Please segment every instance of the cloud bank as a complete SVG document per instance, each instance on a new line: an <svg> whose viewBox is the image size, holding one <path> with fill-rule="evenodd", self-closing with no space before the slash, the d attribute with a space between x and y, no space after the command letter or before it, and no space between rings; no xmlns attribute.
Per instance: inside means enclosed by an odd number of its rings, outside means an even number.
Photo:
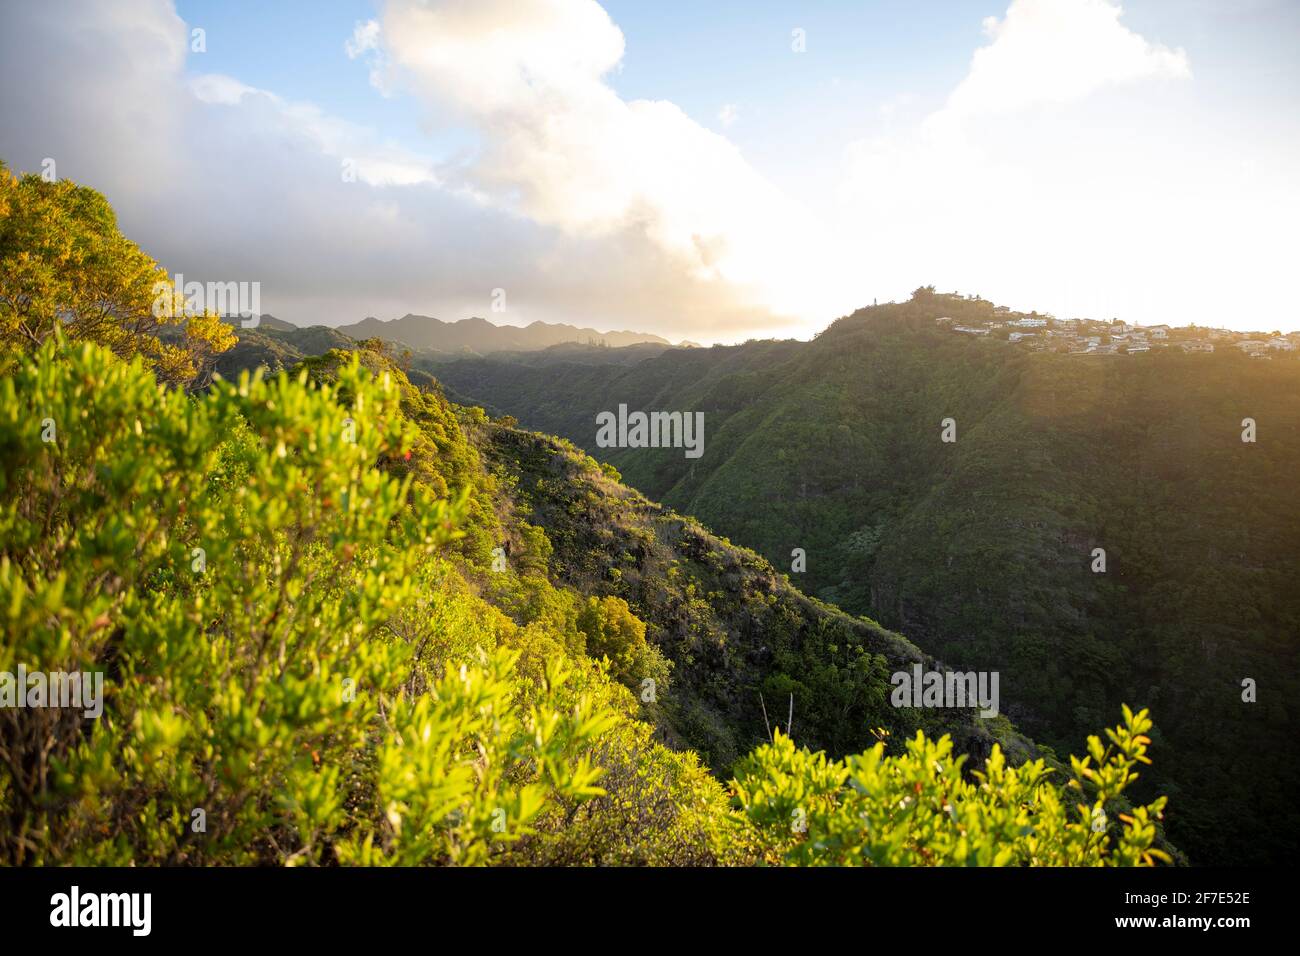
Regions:
<svg viewBox="0 0 1300 956"><path fill-rule="evenodd" d="M53 0L43 4L0 4L0 155L15 169L34 170L53 157L59 174L100 188L117 207L124 230L171 270L195 279L261 281L263 308L296 322L336 324L415 311L450 319L476 314L521 325L539 319L713 341L814 331L854 307L932 282L1026 308L1179 323L1268 312L1277 276L1289 273L1290 228L1300 210L1294 170L1300 159L1290 126L1268 140L1206 129L1193 97L1192 57L1130 30L1112 0L1013 0L1002 16L988 18L964 76L909 122L905 116L928 98L902 89L883 107L862 103L864 134L802 147L844 156L838 184L808 183L804 204L775 187L730 140L665 100L622 98L610 83L625 56L626 38L595 0L389 0L338 37L338 62L360 61L379 96L416 105L431 128L469 132L475 147L447 156L336 115L206 70L170 0L122 4ZM507 291L508 313L490 312L496 288ZM714 120L726 131L738 113L728 104Z"/></svg>

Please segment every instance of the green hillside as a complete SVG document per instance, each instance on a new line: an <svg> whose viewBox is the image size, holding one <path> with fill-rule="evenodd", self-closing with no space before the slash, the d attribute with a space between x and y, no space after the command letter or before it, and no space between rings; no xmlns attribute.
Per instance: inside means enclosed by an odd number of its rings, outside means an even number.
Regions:
<svg viewBox="0 0 1300 956"><path fill-rule="evenodd" d="M1300 363L1292 354L1261 361L1237 353L1187 354L1178 349L1114 356L1040 353L953 332L934 320L988 318L991 303L923 293L907 303L868 308L841 320L810 343L768 342L664 354L628 368L566 365L540 369L499 361L467 361L442 366L438 375L453 396L517 416L524 425L564 436L616 467L629 484L791 570L793 548L806 549L807 571L791 576L805 592L904 633L951 666L1000 670L1010 718L1037 740L1062 748L1125 699L1150 705L1159 718L1154 736L1166 756L1151 780L1180 799L1169 820L1171 837L1198 862L1285 860L1297 848L1295 691L1300 568ZM705 454L695 461L674 450L595 448L595 414L622 404L642 410L701 410L706 418ZM1242 703L1244 678L1259 681L1258 704ZM1242 420L1257 421L1257 442L1242 443ZM941 421L955 419L956 442L941 442ZM1092 572L1094 547L1106 550L1106 573Z"/></svg>
<svg viewBox="0 0 1300 956"><path fill-rule="evenodd" d="M291 367L306 357L321 354L333 348L349 348L355 344L352 339L335 330L322 326L283 329L265 326L251 329L236 328L238 340L232 348L216 357L213 371L227 377L237 377L240 370L261 367L273 372Z"/></svg>

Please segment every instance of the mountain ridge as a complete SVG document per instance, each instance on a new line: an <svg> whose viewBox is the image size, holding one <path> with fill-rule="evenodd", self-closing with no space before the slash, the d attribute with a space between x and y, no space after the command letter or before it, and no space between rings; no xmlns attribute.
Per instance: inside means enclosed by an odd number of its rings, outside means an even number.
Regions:
<svg viewBox="0 0 1300 956"><path fill-rule="evenodd" d="M376 338L420 352L454 357L466 354L485 355L500 352L529 352L569 346L611 349L650 345L672 348L698 348L696 343L686 340L675 344L659 335L628 330L599 331L593 328L536 320L525 326L499 325L477 315L451 322L413 312L387 321L370 315L357 322L339 326L301 325L265 313L257 316L257 324L247 325L249 318L231 315L222 316L222 321L246 336L250 333L294 333L311 329L322 329L358 341Z"/></svg>
<svg viewBox="0 0 1300 956"><path fill-rule="evenodd" d="M1185 795L1170 836L1198 862L1241 861L1244 845L1255 862L1285 857L1300 828L1285 780L1252 781L1221 771L1193 795L1191 782L1206 766L1297 750L1286 704L1293 696L1299 604L1283 582L1300 567L1300 515L1291 495L1300 459L1300 365L1291 351L1267 361L1230 347L1208 355L1169 347L1134 355L1057 354L946 329L936 321L963 309L947 297L925 296L858 311L806 343L765 342L655 355L639 363L534 367L497 358L444 362L435 373L457 402L488 405L532 428L566 437L619 471L631 486L788 568L793 547L806 549L805 592L903 633L955 666L1002 669L1010 716L1034 740L1058 748L1119 697L1154 707L1164 758L1150 782ZM595 414L619 406L705 413L705 454L696 462L648 449L595 447ZM1271 705L1243 705L1239 680L1264 672L1278 683ZM1267 429L1267 441L1243 442L1243 416ZM1099 546L1110 562L1104 574L1089 567ZM949 417L956 423L955 443L944 443L940 431ZM993 313L991 302L968 304L970 313ZM1245 603L1229 612L1224 595Z"/></svg>
<svg viewBox="0 0 1300 956"><path fill-rule="evenodd" d="M593 342L612 347L649 343L671 346L671 342L658 335L621 330L604 332L562 323L548 323L538 320L524 326L499 325L477 316L449 322L429 316L409 313L397 319L381 320L372 316L353 324L337 327L339 332L360 340L373 337L419 349L433 349L444 352L468 351L483 354L501 351L529 351L572 342Z"/></svg>

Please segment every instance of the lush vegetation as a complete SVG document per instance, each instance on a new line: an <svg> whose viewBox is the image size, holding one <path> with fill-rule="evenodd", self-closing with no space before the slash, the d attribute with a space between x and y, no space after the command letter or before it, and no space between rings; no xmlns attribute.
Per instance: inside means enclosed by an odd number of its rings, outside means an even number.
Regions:
<svg viewBox="0 0 1300 956"><path fill-rule="evenodd" d="M400 480L374 464L387 457L406 463L413 444L393 378L374 380L358 363L340 367L336 384L309 389L305 376L220 382L199 400L160 389L139 360L126 364L93 346L62 349L51 340L32 363L10 359L0 401L4 458L0 572L6 618L3 669L106 670L109 690L104 717L88 721L64 708L5 710L2 855L11 862L484 862L497 856L519 861L566 852L563 817L594 798L633 802L651 785L625 774L615 790L595 783L630 760L673 786L672 810L659 823L666 841L687 830L695 858L711 858L710 836L690 815L725 807L724 794L696 763L652 745L631 721L629 695L587 663L554 652L552 631L519 627L477 597L447 558L470 512L465 499L437 500L409 473ZM606 847L607 858L656 859L661 845ZM60 422L57 441L43 442L40 421Z"/></svg>
<svg viewBox="0 0 1300 956"><path fill-rule="evenodd" d="M228 349L236 341L233 332L213 313L185 316L184 304L174 293L169 275L117 229L115 212L100 193L69 181L48 182L35 173L17 177L0 161L0 343L30 349L39 346L61 326L68 337L100 343L124 358L138 354L148 356L159 379L173 385L193 382L210 364L214 355ZM163 341L167 331L179 331L175 341Z"/></svg>
<svg viewBox="0 0 1300 956"><path fill-rule="evenodd" d="M5 241L0 300L18 316L0 351L0 669L104 673L103 715L62 707L0 707L0 861L11 864L941 864L1145 864L1164 858L1155 824L1165 801L1132 807L1128 792L1150 741L1146 713L1132 714L1065 770L1002 720L985 725L963 710L938 715L884 706L887 665L928 659L902 637L802 596L756 554L732 546L622 486L613 473L567 445L450 404L433 383L418 388L378 342L328 351L271 376L245 372L190 392L225 342L218 337L180 361L158 335L78 327L84 250L111 276L117 249L144 275L158 268L103 220L101 198L67 187L87 202L49 205L44 186L7 184ZM770 744L756 707L794 700L794 728L778 706ZM73 253L45 260L51 232ZM819 749L859 755L831 761Z"/></svg>
<svg viewBox="0 0 1300 956"><path fill-rule="evenodd" d="M1125 725L1107 731L1109 746L1094 736L1088 740L1089 757L1072 759L1073 776L1066 791L1041 786L1049 770L1040 759L1011 769L997 746L972 782L961 774L965 756L954 758L949 738L932 741L919 732L901 757L886 758L884 743L839 762L798 748L784 735L756 751L741 767L735 785L738 800L759 829L769 859L802 865L959 865L964 866L1150 864L1171 859L1163 851L1151 848L1164 798L1120 816L1126 828L1120 842L1112 845L1105 837L1107 799L1118 797L1146 757L1150 719L1124 708ZM1091 811L1070 799L1070 793L1096 792Z"/></svg>
<svg viewBox="0 0 1300 956"><path fill-rule="evenodd" d="M792 710L798 740L841 756L874 744L873 728L884 725L896 731L895 753L901 752L903 738L920 729L931 735L951 734L958 751L983 762L997 742L1019 761L1035 754L1037 749L1004 719L979 720L970 709L940 710L893 707L888 698L892 671L936 663L902 636L802 595L761 556L712 535L695 520L667 510L620 484L614 475L568 443L496 423L484 425L483 446L494 474L517 514L544 529L551 551L548 565L555 580L582 593L624 602L645 625L647 641L672 664L670 694L660 686L649 711L671 743L688 746L719 772L726 772L776 725L789 729Z"/></svg>
<svg viewBox="0 0 1300 956"><path fill-rule="evenodd" d="M1300 508L1294 488L1300 469L1300 363L1293 355L1262 362L1227 349L1208 355L1170 351L1111 357L1040 354L947 331L935 318L971 321L993 317L991 302L921 293L911 301L865 309L836 323L812 342L754 342L741 346L666 352L630 367L566 358L550 367L486 359L445 364L437 372L450 394L515 415L523 425L562 435L599 457L638 489L764 555L776 569L790 572L794 547L806 550L807 571L789 576L811 595L901 631L952 667L1000 671L1005 710L1038 743L1063 751L1126 701L1148 704L1160 719L1151 735L1164 747L1147 795L1157 786L1173 798L1170 837L1196 861L1230 863L1288 859L1300 846L1299 769L1293 702L1299 692L1296 635L1300 630ZM655 450L596 449L594 416L623 402L635 409L702 410L706 421L705 455L697 460ZM1259 681L1258 704L1242 702L1244 678ZM1241 442L1243 418L1258 421L1258 442ZM831 753L848 754L859 744L822 738ZM940 441L946 417L956 420L956 443ZM1106 549L1106 573L1093 573L1094 548Z"/></svg>

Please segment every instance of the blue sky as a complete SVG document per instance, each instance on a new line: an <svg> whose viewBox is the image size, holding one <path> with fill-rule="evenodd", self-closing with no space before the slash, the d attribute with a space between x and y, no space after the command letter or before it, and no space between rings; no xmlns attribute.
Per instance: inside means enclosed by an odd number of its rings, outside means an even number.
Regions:
<svg viewBox="0 0 1300 956"><path fill-rule="evenodd" d="M0 102L6 111L0 153L15 168L34 168L53 155L68 174L106 191L131 235L175 272L262 282L268 312L332 324L417 311L452 319L481 313L498 322L572 321L708 341L813 333L844 312L930 282L1018 307L1159 322L1300 328L1300 315L1274 293L1296 258L1292 224L1300 210L1300 4L1274 0L985 0L790 3L555 0L321 0L312 4L150 0L108 5L59 0L0 12ZM510 293L507 312L487 314L496 288ZM205 30L206 51L188 49L193 28ZM140 149L151 135L170 143L161 154ZM806 35L804 50L791 49L794 28ZM340 184L340 163L360 173Z"/></svg>
<svg viewBox="0 0 1300 956"><path fill-rule="evenodd" d="M1005 13L1006 3L972 0L791 3L732 0L718 2L613 0L602 4L627 38L627 54L607 82L626 99L670 99L701 123L715 126L722 105L736 103L741 119L730 130L730 138L771 175L797 183L817 161L815 149L790 149L792 141L845 141L882 125L876 108L905 97L913 110L937 106L966 73L971 52L981 44L983 18ZM177 0L176 9L186 22L206 29L210 47L195 71L224 73L291 99L314 102L339 116L373 127L413 149L456 148L473 139L465 131L431 125L420 103L407 96L383 97L367 84L367 65L347 57L343 47L355 24L376 17L377 5L369 0L319 0L305 17L299 4L247 0ZM1195 60L1197 76L1206 79L1204 94L1229 110L1239 110L1246 95L1254 109L1294 109L1300 92L1300 5L1282 0L1201 2L1194 0L1131 0L1123 5L1125 23L1144 36L1187 49ZM793 26L809 31L812 56L786 57Z"/></svg>
<svg viewBox="0 0 1300 956"><path fill-rule="evenodd" d="M718 113L725 104L736 104L741 118L729 129L730 137L772 176L792 184L817 178L814 168L830 154L814 149L790 149L792 142L845 141L879 123L873 109L904 95L935 104L964 76L971 51L980 43L982 18L1002 11L1000 4L973 0L925 5L904 0L876 3L676 2L651 3L625 0L602 4L627 37L627 52L620 67L607 76L608 83L626 99L667 99L703 124L719 129ZM191 64L194 71L223 73L290 99L314 102L337 115L375 128L414 150L457 149L474 140L467 131L430 123L424 105L408 96L384 97L368 85L366 64L347 58L343 47L355 24L374 18L378 6L369 0L321 0L305 18L296 4L269 4L246 0L178 0L176 10L190 24L207 30L208 53ZM798 26L810 33L813 56L788 57L791 30Z"/></svg>

